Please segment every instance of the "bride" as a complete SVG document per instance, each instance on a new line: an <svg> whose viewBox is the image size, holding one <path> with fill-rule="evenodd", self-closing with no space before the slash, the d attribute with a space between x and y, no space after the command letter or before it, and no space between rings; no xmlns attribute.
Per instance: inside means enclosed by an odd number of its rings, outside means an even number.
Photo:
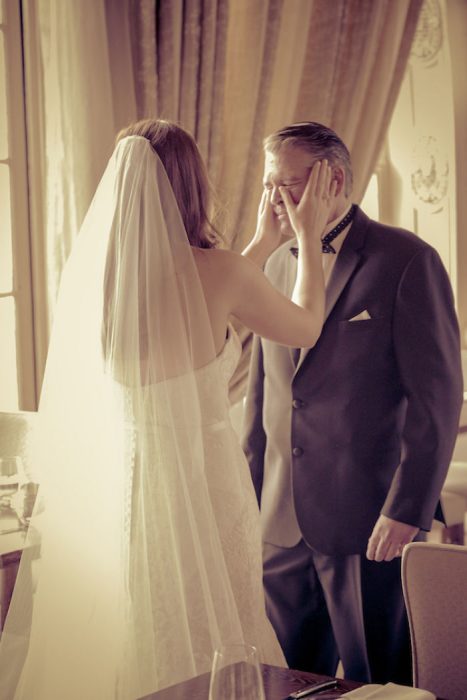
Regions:
<svg viewBox="0 0 467 700"><path fill-rule="evenodd" d="M267 191L262 195L256 235L243 256L217 247L218 237L209 219L209 188L204 165L193 138L172 122L145 120L122 131L63 274L38 416L32 459L41 476L41 487L0 648L0 698L34 700L131 700L209 670L214 649L224 643L244 642L256 645L262 662L285 666L284 658L266 615L262 587L261 541L258 510L247 464L229 420L228 384L242 349L229 320L232 315L261 336L289 346L313 346L322 330L324 298L320 236L328 219L331 171L325 162L313 166L302 200L296 204L285 189L281 190L300 250L293 302L282 296L269 283L259 267L279 243L279 227Z"/></svg>

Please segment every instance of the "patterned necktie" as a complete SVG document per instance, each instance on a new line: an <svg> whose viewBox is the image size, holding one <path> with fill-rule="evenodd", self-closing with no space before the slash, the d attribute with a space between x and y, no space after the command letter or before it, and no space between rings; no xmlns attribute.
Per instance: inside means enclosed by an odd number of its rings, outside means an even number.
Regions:
<svg viewBox="0 0 467 700"><path fill-rule="evenodd" d="M348 225L353 219L357 209L357 205L353 204L349 211L343 219L330 231L322 238L322 252L336 254L336 251L331 244L331 243ZM298 257L298 248L291 246L290 250L295 257Z"/></svg>

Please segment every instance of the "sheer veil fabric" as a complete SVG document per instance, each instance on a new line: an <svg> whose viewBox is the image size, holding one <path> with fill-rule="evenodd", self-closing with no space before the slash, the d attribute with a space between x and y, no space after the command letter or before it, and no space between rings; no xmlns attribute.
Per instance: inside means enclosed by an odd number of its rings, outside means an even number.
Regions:
<svg viewBox="0 0 467 700"><path fill-rule="evenodd" d="M257 593L258 623L246 640L241 599L232 585L232 565L227 559L220 515L230 505L246 498L245 472L228 468L215 492L212 486L212 436L222 437L222 462L227 465L239 462L238 446L225 426L226 396L200 279L171 186L162 163L146 139L133 136L119 142L109 162L63 274L31 458L40 476L40 491L0 647L0 698L34 700L133 699L210 669L213 649L223 643L247 641L258 645L264 661L280 664L283 658L265 620L262 593ZM249 522L253 540L259 537L259 524ZM260 551L256 574L261 587Z"/></svg>

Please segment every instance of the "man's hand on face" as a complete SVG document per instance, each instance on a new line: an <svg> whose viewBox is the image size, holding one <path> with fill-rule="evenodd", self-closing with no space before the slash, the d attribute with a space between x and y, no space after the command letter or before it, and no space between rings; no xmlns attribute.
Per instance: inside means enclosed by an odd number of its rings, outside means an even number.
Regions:
<svg viewBox="0 0 467 700"><path fill-rule="evenodd" d="M332 170L326 159L321 162L317 161L312 168L304 192L297 204L284 186L279 188L288 216L291 225L300 243L305 239L320 239L328 222L337 186L336 180L331 182Z"/></svg>
<svg viewBox="0 0 467 700"><path fill-rule="evenodd" d="M369 560L373 560L379 562L386 561L390 561L396 557L400 557L404 546L412 541L419 531L419 528L392 519L384 515L380 515L375 525L372 533L369 539L366 555Z"/></svg>

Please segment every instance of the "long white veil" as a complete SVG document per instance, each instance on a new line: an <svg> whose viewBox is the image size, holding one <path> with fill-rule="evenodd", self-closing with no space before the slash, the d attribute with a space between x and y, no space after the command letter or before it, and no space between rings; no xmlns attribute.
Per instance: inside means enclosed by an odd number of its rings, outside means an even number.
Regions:
<svg viewBox="0 0 467 700"><path fill-rule="evenodd" d="M201 428L206 410L198 384L198 370L214 362L215 350L204 296L191 249L168 177L160 160L146 139L132 136L119 142L110 160L63 274L39 411L37 432L32 456L41 481L40 494L31 523L10 611L0 644L0 698L90 700L135 698L210 669L210 651L222 643L242 641L241 627L213 511L205 467L205 447ZM225 402L225 396L213 386L209 401Z"/></svg>

